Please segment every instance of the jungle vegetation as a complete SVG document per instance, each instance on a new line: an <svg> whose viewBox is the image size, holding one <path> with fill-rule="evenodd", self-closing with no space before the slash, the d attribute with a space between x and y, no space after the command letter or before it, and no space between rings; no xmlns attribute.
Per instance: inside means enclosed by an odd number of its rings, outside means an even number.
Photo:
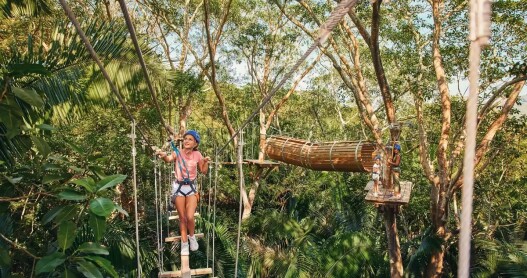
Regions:
<svg viewBox="0 0 527 278"><path fill-rule="evenodd" d="M57 0L0 0L0 277L137 277L133 188L134 172L130 114L136 122L136 174L142 276L155 277L160 270L179 266L178 246L165 245L164 252L158 252L157 201L167 213L164 197L156 195L156 184L166 193L171 169L155 160L150 145L162 147L168 139L165 122L176 138L189 129L199 130L203 140L199 150L219 162L232 162L211 167L211 174L200 177L202 193L198 230L215 236L214 261L210 239L200 240L201 249L191 255L191 268L214 266L217 277L255 277L456 277L462 189L468 61L468 1L454 0L404 1L358 1L333 31L327 42L317 48L262 109L255 110L319 35L318 31L339 1L301 0L126 0L159 106L159 112L148 87L118 1L81 0L67 1L127 106L119 102ZM472 277L527 277L527 121L525 109L527 70L527 1L497 0L492 3L491 45L482 49L470 270ZM242 145L243 158L264 159L266 138L277 134L311 141L368 140L382 147L394 136L390 123L401 123L402 179L414 183L409 205L381 210L364 201L364 187L369 179L368 173L314 171L284 163L268 173L243 164L243 173L237 172L237 146ZM256 110L256 114L238 136L228 141ZM163 234L178 230L174 223L162 226ZM240 248L237 253L238 224L241 218Z"/></svg>

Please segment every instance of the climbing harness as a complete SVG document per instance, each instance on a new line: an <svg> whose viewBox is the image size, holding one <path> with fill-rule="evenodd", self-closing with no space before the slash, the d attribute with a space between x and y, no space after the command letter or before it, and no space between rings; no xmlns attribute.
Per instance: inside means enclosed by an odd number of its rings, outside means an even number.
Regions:
<svg viewBox="0 0 527 278"><path fill-rule="evenodd" d="M180 152L173 142L171 142L171 146L175 153L177 158L175 163L179 166L180 173L183 177L183 169L181 166L182 163L186 171L187 177L180 180L175 181L175 185L177 185L177 189L173 192L173 196L182 196L186 197L195 195L198 193L196 187L195 179L193 180L190 179L190 175L185 160ZM183 186L189 186L188 190L182 190Z"/></svg>

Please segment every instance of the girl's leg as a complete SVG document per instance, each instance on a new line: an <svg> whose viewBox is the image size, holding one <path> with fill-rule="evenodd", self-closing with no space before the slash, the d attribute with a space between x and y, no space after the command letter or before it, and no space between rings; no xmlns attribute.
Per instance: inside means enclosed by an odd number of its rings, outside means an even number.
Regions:
<svg viewBox="0 0 527 278"><path fill-rule="evenodd" d="M393 174L394 180L393 178L394 184L394 189L396 197L401 197L400 179L399 178L400 173L398 172L394 172L394 176Z"/></svg>
<svg viewBox="0 0 527 278"><path fill-rule="evenodd" d="M181 239L182 242L186 242L188 241L187 236L188 222L186 208L186 197L182 196L177 196L175 201L175 205L178 212L179 219L179 223Z"/></svg>
<svg viewBox="0 0 527 278"><path fill-rule="evenodd" d="M195 231L195 219L194 215L197 207L197 199L196 195L194 195L186 197L186 212L187 226L189 234L193 236Z"/></svg>

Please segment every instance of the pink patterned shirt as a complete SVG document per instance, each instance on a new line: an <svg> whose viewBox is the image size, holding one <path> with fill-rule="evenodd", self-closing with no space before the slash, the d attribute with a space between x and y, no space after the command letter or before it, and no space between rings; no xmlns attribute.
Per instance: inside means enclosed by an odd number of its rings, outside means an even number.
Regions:
<svg viewBox="0 0 527 278"><path fill-rule="evenodd" d="M202 154L198 151L192 151L189 155L185 155L183 151L179 151L179 154L175 160L175 176L178 181L180 181L188 177L191 181L197 178L197 172L198 164L203 158ZM176 153L171 154L175 157ZM186 174L188 169L188 175Z"/></svg>

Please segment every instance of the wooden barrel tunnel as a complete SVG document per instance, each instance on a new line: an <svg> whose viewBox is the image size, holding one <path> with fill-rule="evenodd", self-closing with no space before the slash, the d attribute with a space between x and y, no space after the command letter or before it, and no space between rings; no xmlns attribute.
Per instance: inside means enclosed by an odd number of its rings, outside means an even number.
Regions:
<svg viewBox="0 0 527 278"><path fill-rule="evenodd" d="M315 170L349 172L370 172L374 163L375 146L372 142L364 141L352 141L314 142L309 142L304 140L280 136L271 136L267 141L266 152L269 158L291 164Z"/></svg>

